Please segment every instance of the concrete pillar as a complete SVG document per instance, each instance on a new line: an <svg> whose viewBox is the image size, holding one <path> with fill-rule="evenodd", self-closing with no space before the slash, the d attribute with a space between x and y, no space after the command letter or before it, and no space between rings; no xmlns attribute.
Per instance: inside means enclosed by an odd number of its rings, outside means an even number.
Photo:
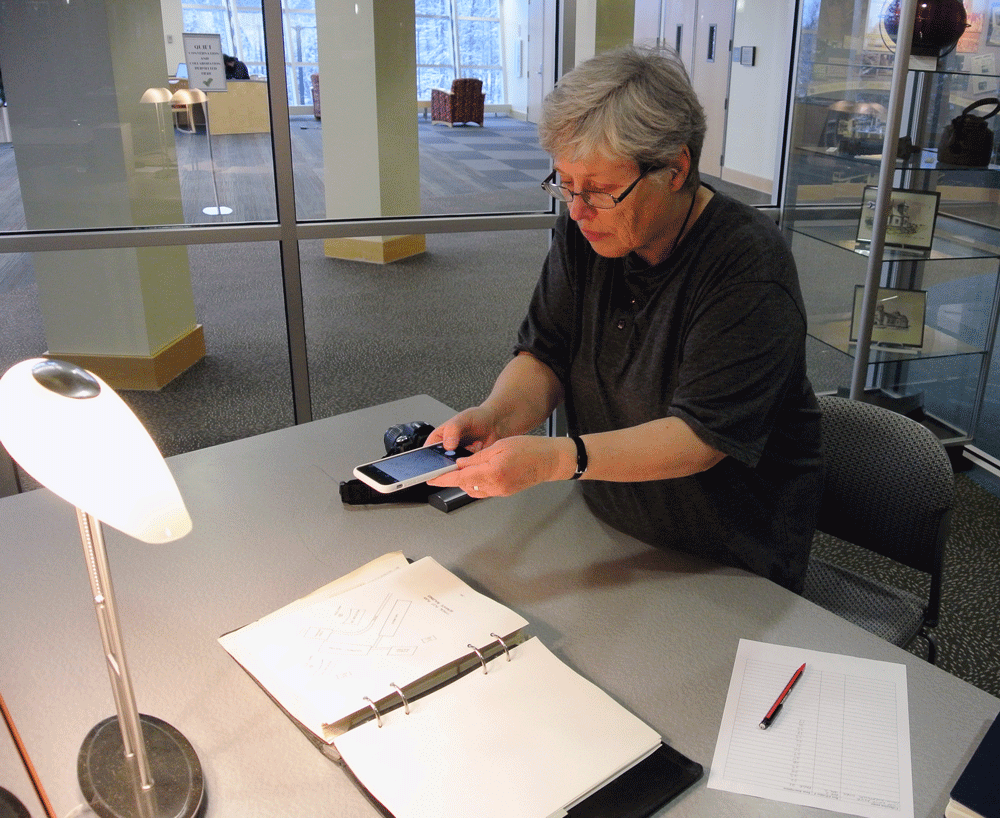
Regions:
<svg viewBox="0 0 1000 818"><path fill-rule="evenodd" d="M161 130L155 107L138 101L147 87L165 87L167 74L159 0L97 0L85 3L24 3L19 0L0 0L0 44L17 169L28 230L69 229L184 223L169 107L161 112L166 126ZM205 355L203 329L196 322L186 246L178 247L35 253L33 258L49 354L89 367L117 389L159 389Z"/></svg>
<svg viewBox="0 0 1000 818"><path fill-rule="evenodd" d="M633 2L621 2L621 0L578 0L576 5L575 52L575 65L601 52L632 43L635 24L635 7Z"/></svg>
<svg viewBox="0 0 1000 818"><path fill-rule="evenodd" d="M333 219L420 215L419 151L417 129L414 3L383 0L328 0L316 5L320 84L322 104L324 171L327 217ZM424 235L328 239L324 244L326 256L385 263L425 251Z"/></svg>

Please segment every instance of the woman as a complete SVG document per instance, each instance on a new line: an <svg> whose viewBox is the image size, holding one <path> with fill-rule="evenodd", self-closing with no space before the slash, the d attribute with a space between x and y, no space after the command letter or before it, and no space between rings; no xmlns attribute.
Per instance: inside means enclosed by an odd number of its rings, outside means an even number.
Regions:
<svg viewBox="0 0 1000 818"><path fill-rule="evenodd" d="M802 588L821 487L819 411L805 372L805 315L793 260L775 225L760 213L700 184L697 167L705 130L704 113L676 56L629 47L598 55L567 74L546 99L539 130L541 144L554 158L554 170L542 187L569 206L557 221L553 241L512 358L482 405L465 411L436 429L428 441L470 446L476 454L460 461L460 469L431 481L436 486L459 486L475 497L508 495L547 480L581 479L588 506L604 521L652 545L684 549L752 570L796 591ZM528 435L564 401L571 437Z"/></svg>

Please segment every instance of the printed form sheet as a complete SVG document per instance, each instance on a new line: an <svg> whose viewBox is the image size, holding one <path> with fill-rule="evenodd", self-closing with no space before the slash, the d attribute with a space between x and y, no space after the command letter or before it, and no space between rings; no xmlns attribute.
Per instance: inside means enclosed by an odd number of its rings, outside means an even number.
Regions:
<svg viewBox="0 0 1000 818"><path fill-rule="evenodd" d="M740 640L707 787L874 818L913 818L913 797L905 665ZM761 730L759 723L802 662L807 666L769 729Z"/></svg>

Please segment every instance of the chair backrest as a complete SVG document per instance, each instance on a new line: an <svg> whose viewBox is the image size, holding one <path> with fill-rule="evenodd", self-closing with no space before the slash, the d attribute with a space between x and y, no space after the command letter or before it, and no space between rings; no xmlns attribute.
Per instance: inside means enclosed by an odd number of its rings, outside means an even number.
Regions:
<svg viewBox="0 0 1000 818"><path fill-rule="evenodd" d="M935 435L919 423L894 411L867 403L830 396L820 396L826 468L823 498L817 527L828 534L866 548L930 575L938 585L955 495L954 475L948 455Z"/></svg>
<svg viewBox="0 0 1000 818"><path fill-rule="evenodd" d="M451 90L458 98L471 98L475 99L482 95L482 80L478 78L470 78L458 78L453 80Z"/></svg>

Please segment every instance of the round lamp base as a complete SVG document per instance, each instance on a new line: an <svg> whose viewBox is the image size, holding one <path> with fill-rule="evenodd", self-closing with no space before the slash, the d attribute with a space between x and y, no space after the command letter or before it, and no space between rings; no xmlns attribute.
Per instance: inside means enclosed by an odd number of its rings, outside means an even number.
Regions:
<svg viewBox="0 0 1000 818"><path fill-rule="evenodd" d="M0 818L30 818L30 814L20 800L6 789L0 788Z"/></svg>
<svg viewBox="0 0 1000 818"><path fill-rule="evenodd" d="M125 758L122 737L117 717L109 717L95 726L86 736L78 756L78 779L85 799L96 814L102 818L194 818L202 806L204 795L204 778L200 763L191 745L183 735L169 724L150 715L139 715L153 782L153 788L142 797L142 804L137 799L137 773L132 764Z"/></svg>
<svg viewBox="0 0 1000 818"><path fill-rule="evenodd" d="M234 212L232 208L223 205L218 207L213 206L209 206L202 209L202 212L207 215L228 215Z"/></svg>

